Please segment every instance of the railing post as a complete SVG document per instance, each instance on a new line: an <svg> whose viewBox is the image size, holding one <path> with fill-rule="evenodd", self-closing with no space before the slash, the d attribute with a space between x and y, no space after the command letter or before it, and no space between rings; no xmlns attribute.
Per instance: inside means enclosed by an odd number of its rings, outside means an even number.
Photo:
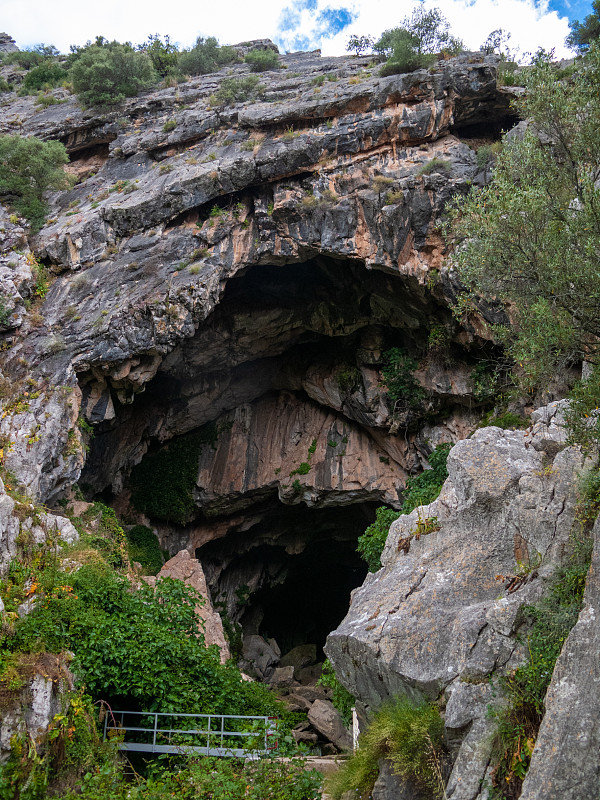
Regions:
<svg viewBox="0 0 600 800"><path fill-rule="evenodd" d="M208 719L208 726L207 747L207 751L208 751L207 755L210 755L210 743L211 723L211 717L209 714Z"/></svg>
<svg viewBox="0 0 600 800"><path fill-rule="evenodd" d="M224 720L225 718L223 714L221 717L221 749L225 748L224 747Z"/></svg>
<svg viewBox="0 0 600 800"><path fill-rule="evenodd" d="M154 715L154 721L153 742L153 749L156 745L157 729L158 718L158 714L156 712Z"/></svg>

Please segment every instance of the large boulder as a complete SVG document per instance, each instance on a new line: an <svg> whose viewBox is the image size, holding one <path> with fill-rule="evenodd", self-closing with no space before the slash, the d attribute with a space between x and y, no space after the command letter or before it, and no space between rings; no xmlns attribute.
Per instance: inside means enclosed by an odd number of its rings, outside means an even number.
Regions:
<svg viewBox="0 0 600 800"><path fill-rule="evenodd" d="M262 636L254 634L245 636L243 642L243 664L245 669L250 672L255 674L259 679L269 679L274 673L276 667L279 663L279 656L265 640Z"/></svg>
<svg viewBox="0 0 600 800"><path fill-rule="evenodd" d="M316 699L308 713L309 722L326 738L341 750L352 750L352 737L344 724L340 714L330 701L326 700Z"/></svg>
<svg viewBox="0 0 600 800"><path fill-rule="evenodd" d="M382 557L382 568L353 593L348 615L327 640L326 651L340 679L357 699L357 707L362 717L390 696L401 695L446 701L446 729L457 754L447 791L451 800L471 800L478 796L489 760L491 741L487 708L491 698L486 684L492 675L516 667L525 658L520 635L524 630L523 607L539 599L562 554L573 523L576 503L576 478L585 465L580 450L565 446L561 422L563 405L555 403L537 413L534 428L524 432L489 427L476 432L471 439L457 443L448 457L448 478L437 501L393 522Z"/></svg>

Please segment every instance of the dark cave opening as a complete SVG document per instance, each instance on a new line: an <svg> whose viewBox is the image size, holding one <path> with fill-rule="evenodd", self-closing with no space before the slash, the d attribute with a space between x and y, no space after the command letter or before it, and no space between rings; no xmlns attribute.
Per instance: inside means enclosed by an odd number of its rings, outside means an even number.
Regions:
<svg viewBox="0 0 600 800"><path fill-rule="evenodd" d="M314 642L320 659L327 635L340 623L348 610L351 591L361 585L367 573L366 564L356 551L357 539L374 519L377 503L359 503L350 506L313 509L303 505L290 506L269 504L262 519L248 530L233 531L196 549L195 555L203 563L213 599L222 607L226 606L229 617L240 624L244 635L258 634L267 639L274 638L284 654L298 645Z"/></svg>
<svg viewBox="0 0 600 800"><path fill-rule="evenodd" d="M502 115L464 125L456 125L450 128L450 132L462 140L473 140L477 141L482 140L499 141L505 133L513 128L521 120L515 113L507 113Z"/></svg>
<svg viewBox="0 0 600 800"><path fill-rule="evenodd" d="M265 612L258 632L268 639L272 637L276 640L284 653L301 644L315 643L320 654L328 634L337 627L347 613L351 591L361 585L366 575L366 565L353 549L331 540L311 544L299 555L291 558L285 582L259 591L251 600Z"/></svg>
<svg viewBox="0 0 600 800"><path fill-rule="evenodd" d="M388 429L392 420L381 393L380 372L386 348L399 348L431 369L431 395L426 410L428 423L455 408L465 409L466 426L472 397L455 390L447 376L449 362L472 362L483 343L454 340L458 325L442 302L440 285L435 293L410 276L368 269L359 261L316 258L303 263L253 265L228 280L218 305L195 332L164 358L156 375L133 403L121 403L113 391L115 417L98 424L83 476L91 491L133 513L145 513L171 555L184 547L195 553L203 565L213 601L244 634L276 639L282 653L300 644L315 644L320 655L327 635L337 627L347 612L351 591L362 583L368 569L356 552L357 539L375 518L375 508L386 502L393 506L406 475L420 469L419 414L405 420L402 440ZM212 426L215 438L205 441L199 458L185 465L188 506L179 517L173 515L169 497L161 499L172 483L164 471L179 442ZM162 507L135 505L136 472L151 461L158 467L143 478L150 495L161 500ZM429 332L444 329L444 358L426 351ZM309 465L311 440L318 434L320 450ZM85 403L95 388L93 378L84 389ZM389 485L376 483L389 468ZM100 408L106 392L88 408Z"/></svg>

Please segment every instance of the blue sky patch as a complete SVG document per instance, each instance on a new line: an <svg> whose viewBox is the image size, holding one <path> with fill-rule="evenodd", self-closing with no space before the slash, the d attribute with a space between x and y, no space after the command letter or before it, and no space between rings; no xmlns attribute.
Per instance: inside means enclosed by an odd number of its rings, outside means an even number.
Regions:
<svg viewBox="0 0 600 800"><path fill-rule="evenodd" d="M586 0L549 0L548 7L552 10L557 11L561 16L565 16L571 20L577 20L581 22L592 12L592 7L591 2L586 2Z"/></svg>
<svg viewBox="0 0 600 800"><path fill-rule="evenodd" d="M317 13L318 0L300 0L292 5L288 5L283 8L278 19L276 34L274 38L278 45L287 51L315 49L322 45L323 40L331 39L349 26L357 18L358 14L349 8L344 7L334 8L328 5ZM307 15L309 19L307 25Z"/></svg>
<svg viewBox="0 0 600 800"><path fill-rule="evenodd" d="M357 14L346 8L326 8L317 16L317 24L321 29L326 38L332 37L339 33L352 23L356 18Z"/></svg>

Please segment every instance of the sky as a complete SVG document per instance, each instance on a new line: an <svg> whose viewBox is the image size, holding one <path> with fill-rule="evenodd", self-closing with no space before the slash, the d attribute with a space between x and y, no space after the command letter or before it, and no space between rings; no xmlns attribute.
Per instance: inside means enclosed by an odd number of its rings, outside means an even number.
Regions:
<svg viewBox="0 0 600 800"><path fill-rule="evenodd" d="M168 0L105 0L85 4L80 0L0 0L0 29L11 35L21 49L38 43L53 44L62 52L68 52L70 44L82 45L99 34L111 39L141 43L151 34L167 34L182 47L190 47L198 36L215 36L224 45L256 38L270 38L278 44L281 52L321 48L323 55L343 55L350 34L379 36L383 30L397 26L405 16L409 16L415 4L412 0L262 0L256 4L244 0ZM492 30L502 28L511 34L509 46L522 58L542 47L547 50L554 48L557 57L568 57L570 53L563 44L569 31L568 20L583 20L591 11L591 3L583 0L425 0L425 8L439 7L451 25L451 32L462 39L467 48L476 50Z"/></svg>

